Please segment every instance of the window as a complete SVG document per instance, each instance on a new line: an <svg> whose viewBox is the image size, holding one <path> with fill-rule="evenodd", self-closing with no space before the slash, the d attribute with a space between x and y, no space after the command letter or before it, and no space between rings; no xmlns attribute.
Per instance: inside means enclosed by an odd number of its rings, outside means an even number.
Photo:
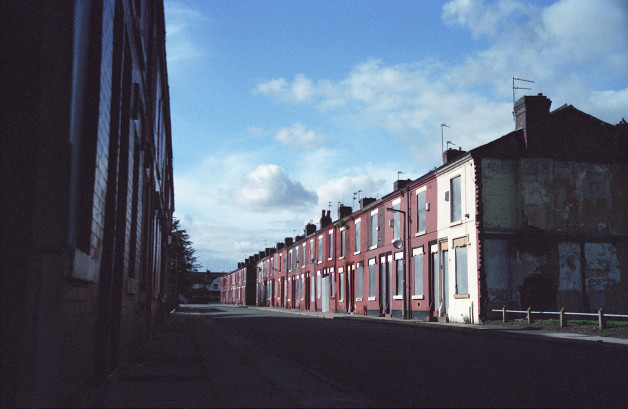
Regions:
<svg viewBox="0 0 628 409"><path fill-rule="evenodd" d="M375 258L369 260L369 297L375 298L376 294L376 271Z"/></svg>
<svg viewBox="0 0 628 409"><path fill-rule="evenodd" d="M393 241L396 240L400 239L401 212L393 212ZM400 199L398 199L392 202L392 208L396 210L400 210Z"/></svg>
<svg viewBox="0 0 628 409"><path fill-rule="evenodd" d="M450 180L450 188L451 218L450 222L455 222L461 220L462 216L461 202L461 176L458 176Z"/></svg>
<svg viewBox="0 0 628 409"><path fill-rule="evenodd" d="M358 219L355 223L355 254L356 254L360 253L361 249L361 242L360 238L361 232L361 223Z"/></svg>
<svg viewBox="0 0 628 409"><path fill-rule="evenodd" d="M377 248L378 240L378 215L377 211L374 211L371 215L371 239L370 244L371 248Z"/></svg>
<svg viewBox="0 0 628 409"><path fill-rule="evenodd" d="M315 280L314 276L311 276L310 279L310 301L315 301Z"/></svg>
<svg viewBox="0 0 628 409"><path fill-rule="evenodd" d="M362 300L363 296L363 277L364 271L363 264L364 263L360 262L357 264L356 285L356 299L358 300Z"/></svg>
<svg viewBox="0 0 628 409"><path fill-rule="evenodd" d="M345 244L346 230L342 229L344 230L341 230L340 249L340 257L343 258L345 257Z"/></svg>
<svg viewBox="0 0 628 409"><path fill-rule="evenodd" d="M318 262L321 263L323 259L323 236L321 235L322 236L318 236Z"/></svg>
<svg viewBox="0 0 628 409"><path fill-rule="evenodd" d="M339 300L342 301L344 300L344 271L340 269L339 270Z"/></svg>
<svg viewBox="0 0 628 409"><path fill-rule="evenodd" d="M466 237L458 239L455 239L453 244L455 249L455 263L456 285L456 294L468 294L468 283L467 260L467 241Z"/></svg>
<svg viewBox="0 0 628 409"><path fill-rule="evenodd" d="M426 232L426 191L424 190L417 193L417 234L421 234Z"/></svg>
<svg viewBox="0 0 628 409"><path fill-rule="evenodd" d="M335 274L332 268L330 271L329 277L330 275L330 295L331 297L335 297Z"/></svg>
<svg viewBox="0 0 628 409"><path fill-rule="evenodd" d="M301 284L300 299L303 300L304 300L305 296L305 292L306 288L305 287L306 281L304 275L301 275L301 279L300 280Z"/></svg>
<svg viewBox="0 0 628 409"><path fill-rule="evenodd" d="M295 249L295 256L296 256L294 260L295 260L295 268L298 267L300 259L299 256L299 246L297 245Z"/></svg>
<svg viewBox="0 0 628 409"><path fill-rule="evenodd" d="M396 278L397 284L396 289L397 287L396 295L401 296L403 293L403 287L404 265L403 254L404 253L400 252L395 254L396 264Z"/></svg>
<svg viewBox="0 0 628 409"><path fill-rule="evenodd" d="M414 286L413 295L423 295L423 247L420 247L413 249L414 276Z"/></svg>
<svg viewBox="0 0 628 409"><path fill-rule="evenodd" d="M329 233L329 255L328 259L331 260L334 256L334 247L333 234L333 230L330 230Z"/></svg>
<svg viewBox="0 0 628 409"><path fill-rule="evenodd" d="M302 265L301 263L302 268L306 266L306 243L303 243L302 248Z"/></svg>

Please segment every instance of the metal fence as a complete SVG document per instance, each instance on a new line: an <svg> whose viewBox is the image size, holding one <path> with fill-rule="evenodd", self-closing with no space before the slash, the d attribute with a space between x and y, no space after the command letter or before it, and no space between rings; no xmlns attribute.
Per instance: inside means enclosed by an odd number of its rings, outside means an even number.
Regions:
<svg viewBox="0 0 628 409"><path fill-rule="evenodd" d="M605 314L602 308L599 309L597 313L566 312L563 307L559 312L537 311L532 311L530 307L526 311L516 310L507 310L505 306L501 309L493 309L492 312L502 312L502 316L503 322L507 322L507 314L511 313L526 314L526 318L529 325L533 322L532 314L555 315L559 316L560 327L565 327L567 324L567 315L578 316L593 316L598 318L598 324L600 329L606 328L606 322L608 317L619 318L628 318L628 315L616 314Z"/></svg>

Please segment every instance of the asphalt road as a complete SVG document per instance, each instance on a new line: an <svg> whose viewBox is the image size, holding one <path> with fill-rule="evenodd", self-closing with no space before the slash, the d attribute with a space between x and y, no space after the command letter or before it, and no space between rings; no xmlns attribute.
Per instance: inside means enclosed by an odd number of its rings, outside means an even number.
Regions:
<svg viewBox="0 0 628 409"><path fill-rule="evenodd" d="M121 407L182 407L558 407L626 407L628 403L628 348L604 343L590 343L528 337L487 330L474 332L404 325L375 320L312 317L273 311L212 305L202 308L185 308L173 314L156 336L151 347L134 358L101 392L94 406Z"/></svg>

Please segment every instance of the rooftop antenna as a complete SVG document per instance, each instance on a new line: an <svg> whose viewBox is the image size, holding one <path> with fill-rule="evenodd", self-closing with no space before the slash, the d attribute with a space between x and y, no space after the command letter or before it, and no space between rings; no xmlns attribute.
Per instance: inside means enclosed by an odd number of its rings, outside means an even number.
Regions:
<svg viewBox="0 0 628 409"><path fill-rule="evenodd" d="M534 83L534 81L520 78L518 77L513 77L513 83L512 87L513 95L513 119L516 120L514 111L515 97L516 90L520 89L525 90L530 90L533 88L523 87L518 87L519 83L518 82L516 83L515 81L521 81L529 83Z"/></svg>
<svg viewBox="0 0 628 409"><path fill-rule="evenodd" d="M441 130L441 153L444 153L444 149L443 134L443 128L446 127L451 128L446 123L442 123L440 124Z"/></svg>
<svg viewBox="0 0 628 409"><path fill-rule="evenodd" d="M400 174L406 174L404 172L400 171L397 172L398 176L398 182L400 178Z"/></svg>
<svg viewBox="0 0 628 409"><path fill-rule="evenodd" d="M447 149L449 149L449 145L456 146L457 146L456 144L450 141L447 141Z"/></svg>
<svg viewBox="0 0 628 409"><path fill-rule="evenodd" d="M355 209L355 202L357 194L357 192L353 192L353 196L352 209Z"/></svg>
<svg viewBox="0 0 628 409"><path fill-rule="evenodd" d="M328 203L328 210L331 211L332 203L330 200Z"/></svg>

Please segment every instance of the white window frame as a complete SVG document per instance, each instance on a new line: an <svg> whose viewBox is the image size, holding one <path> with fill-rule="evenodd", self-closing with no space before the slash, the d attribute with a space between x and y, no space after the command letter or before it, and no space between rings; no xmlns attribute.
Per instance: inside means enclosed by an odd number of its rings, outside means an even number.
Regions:
<svg viewBox="0 0 628 409"><path fill-rule="evenodd" d="M361 301L363 300L364 292L364 267L363 262L359 261L361 262L356 263L356 266L354 270L355 272L356 282L356 301ZM357 285L358 283L358 277L361 275L361 284L360 286ZM358 291L357 293L357 289L360 289L361 297L357 297ZM361 274L359 272L360 272L360 267L362 270Z"/></svg>
<svg viewBox="0 0 628 409"><path fill-rule="evenodd" d="M452 176L449 180L449 200L450 204L449 209L449 213L450 225L456 225L462 223L463 218L464 214L463 203L464 202L463 197L463 179L461 173ZM459 197L460 205L460 218L453 221L453 212L454 198L455 200L453 189L453 182L456 178L460 178L460 190Z"/></svg>
<svg viewBox="0 0 628 409"><path fill-rule="evenodd" d="M354 255L360 254L361 250L361 218L355 221L355 238L356 246L355 244L356 249L354 253Z"/></svg>
<svg viewBox="0 0 628 409"><path fill-rule="evenodd" d="M344 269L343 267L339 267L338 269L339 289L338 293L339 292L338 296L339 301L344 302Z"/></svg>
<svg viewBox="0 0 628 409"><path fill-rule="evenodd" d="M376 286L377 280L377 268L373 266L376 266L376 257L374 257L368 260L369 274L369 284L368 301L372 301L376 300L377 294L377 290ZM373 277L371 277L370 271L372 266L374 271ZM371 294L371 284L373 287L373 291L374 295L372 297Z"/></svg>
<svg viewBox="0 0 628 409"><path fill-rule="evenodd" d="M395 242L395 240L401 239L401 212L393 212L393 237L391 243ZM391 207L396 210L400 210L401 202L401 198L397 198L391 202ZM398 236L394 235L397 230Z"/></svg>
<svg viewBox="0 0 628 409"><path fill-rule="evenodd" d="M331 228L328 232L329 246L328 257L328 261L333 259L334 255L334 236L333 234L334 230L332 229Z"/></svg>
<svg viewBox="0 0 628 409"><path fill-rule="evenodd" d="M323 262L324 250L323 236L322 234L317 237L318 239L318 264L320 264Z"/></svg>
<svg viewBox="0 0 628 409"><path fill-rule="evenodd" d="M339 259L344 259L345 257L346 237L346 230L343 226L340 231L340 250Z"/></svg>
<svg viewBox="0 0 628 409"><path fill-rule="evenodd" d="M417 221L416 226L417 224L417 229L419 228L419 196L421 193L425 193L425 206L424 210L425 214L425 225L423 230L418 230L417 231L414 236L418 236L426 234L427 217L428 205L429 207L427 200L427 188L428 187L424 186L420 188L415 192L416 196L417 210L416 215Z"/></svg>
<svg viewBox="0 0 628 409"><path fill-rule="evenodd" d="M414 257L422 255L421 271L422 273L421 280L423 280L425 272L424 270L425 254L423 246L422 246L412 249L412 253L413 261L415 264ZM413 293L411 297L413 300L418 299L424 299L424 294L423 296L424 288L420 294L416 293L416 285L415 272L416 266L413 264L412 274L413 282ZM421 286L424 287L424 285Z"/></svg>
<svg viewBox="0 0 628 409"><path fill-rule="evenodd" d="M376 210L372 211L370 215L371 219L371 230L369 233L370 240L369 241L369 249L376 249L378 246L378 217L379 219L378 213L379 213L377 208ZM375 221L375 223L372 222ZM375 244L372 243L375 242ZM374 218L375 215L375 220Z"/></svg>

